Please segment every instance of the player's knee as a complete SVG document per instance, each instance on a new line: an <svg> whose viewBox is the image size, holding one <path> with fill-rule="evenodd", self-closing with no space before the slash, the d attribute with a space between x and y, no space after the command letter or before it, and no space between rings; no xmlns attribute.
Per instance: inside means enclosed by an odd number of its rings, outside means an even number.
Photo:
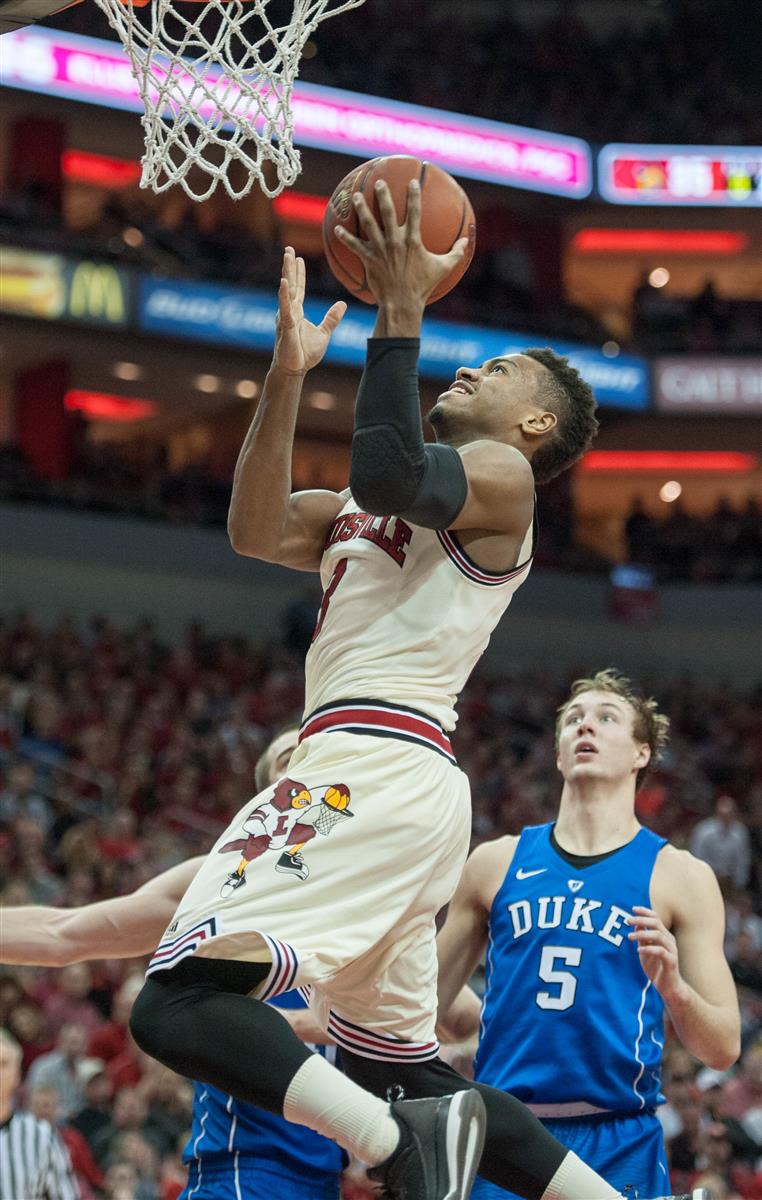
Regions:
<svg viewBox="0 0 762 1200"><path fill-rule="evenodd" d="M140 1049L157 1059L161 1057L160 1052L163 1041L162 1031L166 1018L167 999L165 989L149 978L134 1002L129 1021L130 1032Z"/></svg>

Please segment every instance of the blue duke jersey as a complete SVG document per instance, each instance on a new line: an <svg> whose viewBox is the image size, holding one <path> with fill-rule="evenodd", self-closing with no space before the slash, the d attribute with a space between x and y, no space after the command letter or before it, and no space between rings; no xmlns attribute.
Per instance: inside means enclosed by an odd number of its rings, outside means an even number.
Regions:
<svg viewBox="0 0 762 1200"><path fill-rule="evenodd" d="M660 1103L660 1065L663 1042L663 1002L640 965L635 943L628 940L630 929L625 920L634 905L650 905L650 880L657 854L666 841L642 828L629 844L604 859L580 869L567 863L551 844L552 824L526 828L520 837L512 863L491 907L482 1031L475 1066L475 1079L509 1092L535 1108L540 1116L560 1115L558 1108L579 1117L601 1111L625 1114L651 1111Z"/></svg>
<svg viewBox="0 0 762 1200"><path fill-rule="evenodd" d="M195 1179L203 1178L204 1168L227 1167L234 1173L242 1165L239 1160L255 1161L258 1168L275 1173L281 1172L295 1178L302 1176L311 1181L329 1177L336 1178L342 1169L342 1151L335 1143L302 1126L288 1122L281 1117L238 1100L210 1085L195 1083L192 1132L183 1154L183 1162L195 1169ZM305 1004L296 990L279 996L274 1003L279 1008L306 1008ZM321 1055L335 1057L335 1046L314 1047Z"/></svg>

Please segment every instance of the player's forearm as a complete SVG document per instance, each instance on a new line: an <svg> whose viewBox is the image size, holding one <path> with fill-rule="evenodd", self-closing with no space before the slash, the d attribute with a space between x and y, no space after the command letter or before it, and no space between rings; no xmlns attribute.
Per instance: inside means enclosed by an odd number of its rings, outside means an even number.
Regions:
<svg viewBox="0 0 762 1200"><path fill-rule="evenodd" d="M68 956L68 950L61 937L66 910L37 906L20 906L0 909L0 962L11 965L62 967L77 960Z"/></svg>
<svg viewBox="0 0 762 1200"><path fill-rule="evenodd" d="M383 299L379 304L373 337L377 338L386 337L407 337L416 338L420 336L424 307L421 303L412 301L407 297Z"/></svg>
<svg viewBox="0 0 762 1200"><path fill-rule="evenodd" d="M291 469L294 435L304 376L282 372L272 365L267 375L259 406L242 446L235 469L227 526L231 544L237 552L267 559L276 553L281 541L287 517L291 492Z"/></svg>
<svg viewBox="0 0 762 1200"><path fill-rule="evenodd" d="M155 948L176 908L176 900L152 893L108 900L79 908L66 909L32 906L4 909L0 921L0 961L17 965L61 967L78 962L101 958L129 958L148 954Z"/></svg>
<svg viewBox="0 0 762 1200"><path fill-rule="evenodd" d="M740 1018L737 1006L722 1006L708 1002L688 983L683 981L672 994L664 999L675 1030L684 1047L707 1066L717 1070L726 1070L736 1062L740 1053Z"/></svg>

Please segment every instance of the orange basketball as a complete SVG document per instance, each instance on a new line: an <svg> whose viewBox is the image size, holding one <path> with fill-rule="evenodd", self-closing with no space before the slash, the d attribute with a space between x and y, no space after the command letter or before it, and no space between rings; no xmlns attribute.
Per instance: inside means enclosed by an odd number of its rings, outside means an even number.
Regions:
<svg viewBox="0 0 762 1200"><path fill-rule="evenodd" d="M347 789L339 785L339 787L332 786L327 789L324 798L325 803L331 807L340 811L347 808L350 801L350 797Z"/></svg>
<svg viewBox="0 0 762 1200"><path fill-rule="evenodd" d="M333 274L354 297L372 304L376 301L368 288L363 264L356 254L336 237L334 230L339 223L355 236L361 236L358 219L352 201L353 192L361 191L378 221L380 216L375 194L375 181L383 179L389 187L399 222L404 219L407 203L407 190L410 180L417 177L421 186L421 238L428 250L440 254L448 252L459 238L467 236L469 240L465 255L428 298L429 304L447 294L458 282L472 261L475 245L475 221L473 209L467 195L453 177L439 167L411 156L400 155L376 158L356 168L342 180L331 197L323 221L323 239L326 258Z"/></svg>

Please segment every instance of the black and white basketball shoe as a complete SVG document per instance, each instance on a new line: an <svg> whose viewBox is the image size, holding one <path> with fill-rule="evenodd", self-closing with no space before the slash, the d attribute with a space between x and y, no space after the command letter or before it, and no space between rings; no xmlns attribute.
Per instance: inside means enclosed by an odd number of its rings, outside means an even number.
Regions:
<svg viewBox="0 0 762 1200"><path fill-rule="evenodd" d="M478 1166L484 1141L487 1114L481 1097L475 1089L467 1089L448 1096L398 1101L391 1104L391 1112L400 1128L400 1141L395 1151L386 1161L368 1172L369 1177L384 1184L381 1196L386 1200L467 1200Z"/></svg>

